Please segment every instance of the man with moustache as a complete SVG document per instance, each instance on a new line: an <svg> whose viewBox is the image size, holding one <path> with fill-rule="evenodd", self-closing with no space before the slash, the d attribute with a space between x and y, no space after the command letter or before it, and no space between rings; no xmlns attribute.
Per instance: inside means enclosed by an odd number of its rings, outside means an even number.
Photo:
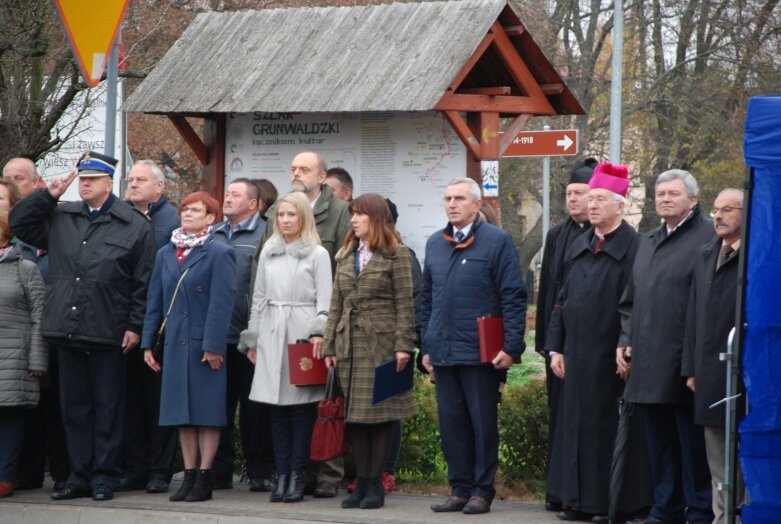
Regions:
<svg viewBox="0 0 781 524"><path fill-rule="evenodd" d="M557 515L561 520L588 520L597 515L602 522L607 522L610 476L613 448L619 418L617 407L624 388L624 381L617 376L614 355L621 329L618 305L631 273L640 236L623 218L629 181L626 166L601 163L594 170L587 199L588 215L591 227L572 243L565 261L568 276L552 314L546 348L550 355L552 372L563 381L556 433L551 458L548 487L551 497L562 501L565 509ZM649 502L647 495L644 501L622 506L626 510L634 510Z"/></svg>
<svg viewBox="0 0 781 524"><path fill-rule="evenodd" d="M726 494L718 488L718 484L725 482L724 474L725 444L726 439L724 402L713 408L709 407L726 397L726 363L719 360L719 354L725 352L729 334L735 323L738 271L738 253L741 243L743 192L738 189L725 189L719 193L714 202L711 213L716 236L699 250L695 262L691 293L688 306L687 327L682 370L682 376L687 378L686 384L694 393L695 423L703 427L708 464L712 479L712 506L716 522L722 521ZM738 482L735 491L739 496L739 505L743 489L741 475L738 467ZM742 417L744 402L738 401L738 413Z"/></svg>
<svg viewBox="0 0 781 524"><path fill-rule="evenodd" d="M42 326L43 334L52 352L58 352L60 360L60 387L63 420L71 463L71 471L65 487L52 492L52 499L61 500L92 496L95 501L110 500L121 476L120 457L124 418L126 353L138 345L144 317L147 287L154 262L155 250L153 231L146 216L112 194L115 159L89 151L79 160L77 169L64 178L55 180L18 203L11 212L10 223L13 232L24 241L49 251L50 271L46 281L46 305ZM79 194L83 200L58 205L58 200L78 174L79 178Z"/></svg>
<svg viewBox="0 0 781 524"><path fill-rule="evenodd" d="M222 211L226 220L214 228L215 239L232 246L235 252L238 278L235 302L227 341L226 362L228 376L226 400L228 425L221 430L220 442L213 466L214 489L232 489L235 457L234 444L234 423L237 406L239 407L239 429L243 454L251 491L269 491L273 488L274 458L272 444L269 405L250 401L249 396L254 373L254 365L237 350L240 332L247 328L251 298L250 283L254 252L268 225L259 212L262 206L260 187L248 178L236 178L226 188Z"/></svg>
<svg viewBox="0 0 781 524"><path fill-rule="evenodd" d="M547 458L546 463L550 465L550 456L555 432L562 381L551 370L549 357L545 349L545 342L553 306L557 299L565 280L565 256L571 243L587 229L588 221L588 206L586 201L589 190L588 184L598 161L589 157L575 164L570 173L569 182L566 187L566 208L569 216L561 223L550 229L546 237L544 248L538 293L537 310L535 322L535 348L546 360L546 380L549 414ZM546 509L550 511L562 511L561 501L546 492Z"/></svg>
<svg viewBox="0 0 781 524"><path fill-rule="evenodd" d="M675 169L660 173L655 185L655 204L657 213L663 221L660 227L642 235L629 283L622 301L622 333L616 352L616 362L621 377L629 377L624 395L627 402L635 403L645 423L645 439L648 450L654 491L654 501L645 524L670 523L709 524L712 520L710 483L702 428L694 425L693 393L687 387L681 373L687 311L694 264L701 246L713 238L713 227L701 214L697 196L698 188L695 178L687 171Z"/></svg>
<svg viewBox="0 0 781 524"><path fill-rule="evenodd" d="M335 255L341 246L350 227L349 203L337 198L329 186L325 183L328 169L325 159L319 154L311 151L305 151L296 155L291 162L292 191L302 192L308 199L313 210L317 231L323 246L328 251L331 263L332 275L336 272ZM334 460L317 464L317 485L313 495L318 498L331 498L337 495L337 487L344 475L344 458L339 458ZM257 262L265 241L273 234L273 228L268 227L255 252L250 289L254 289L254 278L257 272ZM276 204L266 213L270 220L276 220Z"/></svg>

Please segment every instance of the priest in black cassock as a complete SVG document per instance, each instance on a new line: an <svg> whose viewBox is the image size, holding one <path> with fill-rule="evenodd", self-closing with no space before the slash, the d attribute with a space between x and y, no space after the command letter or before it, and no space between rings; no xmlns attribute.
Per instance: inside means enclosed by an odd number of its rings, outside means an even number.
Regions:
<svg viewBox="0 0 781 524"><path fill-rule="evenodd" d="M548 459L545 463L550 463L550 453L555 431L557 412L562 382L550 370L548 354L544 351L547 331L553 306L560 293L564 280L564 261L567 250L574 240L588 229L588 211L586 199L589 191L588 183L598 162L593 158L586 158L573 166L566 189L566 207L569 217L549 230L544 246L538 293L535 332L535 349L547 360L546 375L549 415L548 445L547 449ZM558 511L562 510L561 502L547 494L546 499L546 508L550 511Z"/></svg>
<svg viewBox="0 0 781 524"><path fill-rule="evenodd" d="M621 327L618 305L631 273L640 235L623 219L626 193L629 185L627 167L602 162L596 167L589 183L588 216L591 227L574 241L569 250L565 262L567 277L552 313L545 349L550 353L552 371L563 383L549 471L548 488L549 494L563 503L565 509L556 515L563 520L589 520L595 516L607 523L611 463L618 420L617 402L623 394L624 382L617 373L615 355ZM650 503L651 489L648 481L646 493L632 491L630 505L620 504L619 509L632 511ZM632 480L635 473L630 461L627 478Z"/></svg>

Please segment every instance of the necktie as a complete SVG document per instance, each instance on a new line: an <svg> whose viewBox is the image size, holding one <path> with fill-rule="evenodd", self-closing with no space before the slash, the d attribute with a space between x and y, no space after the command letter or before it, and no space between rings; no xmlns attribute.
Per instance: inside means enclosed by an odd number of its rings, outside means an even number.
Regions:
<svg viewBox="0 0 781 524"><path fill-rule="evenodd" d="M465 236L463 232L461 231L456 231L454 236L457 242L460 243L464 240Z"/></svg>
<svg viewBox="0 0 781 524"><path fill-rule="evenodd" d="M729 245L724 245L721 249L718 261L717 269L721 267L726 261L728 261L731 256L734 252L734 249Z"/></svg>

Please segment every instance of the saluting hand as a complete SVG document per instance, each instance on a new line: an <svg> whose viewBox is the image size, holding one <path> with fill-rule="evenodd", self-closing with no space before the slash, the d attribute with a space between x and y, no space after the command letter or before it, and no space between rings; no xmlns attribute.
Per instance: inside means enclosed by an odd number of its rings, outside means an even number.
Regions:
<svg viewBox="0 0 781 524"><path fill-rule="evenodd" d="M66 176L57 178L48 183L47 189L53 198L58 199L63 195L79 172L75 169Z"/></svg>

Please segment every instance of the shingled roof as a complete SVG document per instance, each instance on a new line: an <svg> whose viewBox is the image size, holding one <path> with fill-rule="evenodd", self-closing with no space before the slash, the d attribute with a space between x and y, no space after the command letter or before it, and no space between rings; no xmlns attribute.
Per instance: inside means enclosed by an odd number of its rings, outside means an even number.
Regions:
<svg viewBox="0 0 781 524"><path fill-rule="evenodd" d="M432 111L496 21L501 18L503 25L515 27L511 40L539 84L553 87L544 93L559 114L583 113L578 103L505 0L452 0L414 3L400 3L347 7L269 9L233 12L210 12L199 15L127 101L124 110L135 112L164 113L218 113L263 111L280 112ZM481 82L466 78L464 85L477 85ZM483 65L478 74L490 75L491 71Z"/></svg>

